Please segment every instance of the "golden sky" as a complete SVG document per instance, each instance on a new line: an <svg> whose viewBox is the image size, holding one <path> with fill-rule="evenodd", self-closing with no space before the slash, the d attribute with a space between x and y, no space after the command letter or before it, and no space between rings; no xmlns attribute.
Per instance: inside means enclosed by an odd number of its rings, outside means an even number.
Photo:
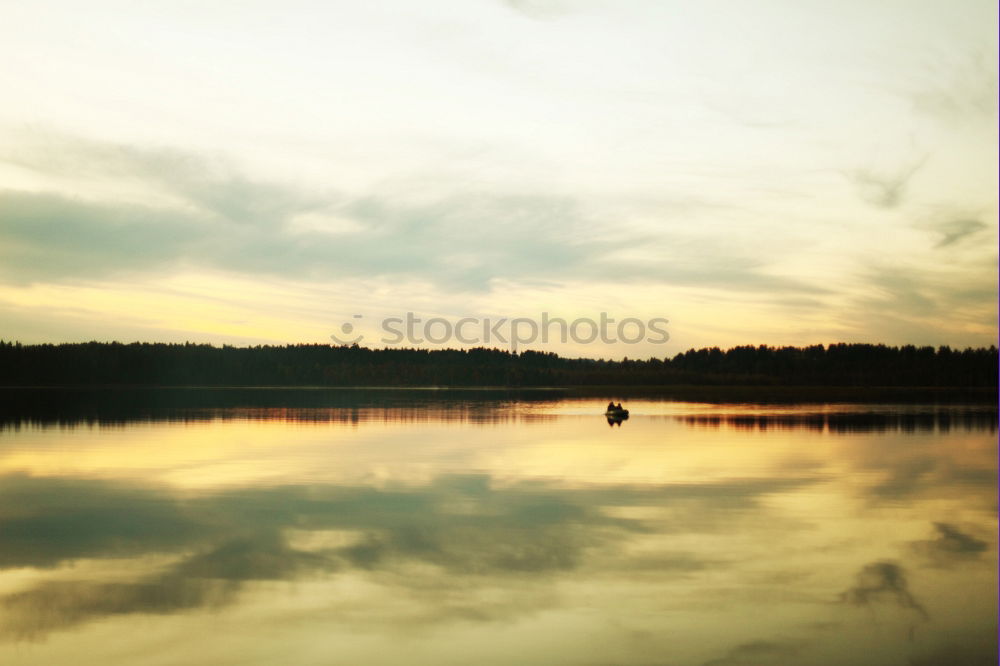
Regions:
<svg viewBox="0 0 1000 666"><path fill-rule="evenodd" d="M368 345L381 346L379 322L386 317L458 318L625 317L669 319L669 342L631 344L536 343L526 346L586 357L665 356L693 346L856 341L964 346L992 344L997 334L997 20L994 3L977 1L696 3L583 0L378 2L73 3L42 0L5 7L0 38L0 85L0 336L25 342L97 340L206 341L220 344L326 342L348 321Z"/></svg>

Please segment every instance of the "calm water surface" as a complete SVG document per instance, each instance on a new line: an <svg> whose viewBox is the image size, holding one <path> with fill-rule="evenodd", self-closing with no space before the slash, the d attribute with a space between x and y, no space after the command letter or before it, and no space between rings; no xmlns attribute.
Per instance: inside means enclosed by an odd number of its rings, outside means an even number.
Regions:
<svg viewBox="0 0 1000 666"><path fill-rule="evenodd" d="M603 419L604 400L433 392L317 392L287 400L241 391L191 398L108 400L42 396L0 416L0 664L480 664L667 665L819 664L938 665L996 663L997 600L996 409L876 405L721 405L630 400L631 418L618 426Z"/></svg>

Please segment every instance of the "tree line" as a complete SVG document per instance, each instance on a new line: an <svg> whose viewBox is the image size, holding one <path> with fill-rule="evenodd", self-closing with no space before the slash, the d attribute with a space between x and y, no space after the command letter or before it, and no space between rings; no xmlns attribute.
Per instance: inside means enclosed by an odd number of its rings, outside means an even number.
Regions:
<svg viewBox="0 0 1000 666"><path fill-rule="evenodd" d="M87 386L110 385L187 386L488 386L524 387L729 385L734 386L997 387L998 377L998 352L996 347L963 349L843 343L802 347L740 346L724 350L716 347L685 351L670 358L607 360L562 357L550 352L524 351L519 353L487 348L430 350L311 344L239 347L225 345L101 342L27 345L0 341L0 386Z"/></svg>

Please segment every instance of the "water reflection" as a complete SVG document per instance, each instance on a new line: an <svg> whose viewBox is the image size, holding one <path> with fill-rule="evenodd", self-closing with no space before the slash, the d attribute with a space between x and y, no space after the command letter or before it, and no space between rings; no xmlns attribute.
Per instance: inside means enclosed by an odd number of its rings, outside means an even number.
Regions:
<svg viewBox="0 0 1000 666"><path fill-rule="evenodd" d="M0 389L0 429L32 425L44 427L86 425L110 426L141 422L195 422L219 419L247 419L347 423L394 421L426 421L449 420L483 423L501 423L520 416L506 408L513 404L554 404L565 392L556 390L448 389L339 389L253 388L223 389L204 388L54 389Z"/></svg>
<svg viewBox="0 0 1000 666"><path fill-rule="evenodd" d="M744 480L693 485L568 487L556 483L524 482L500 485L486 475L442 476L425 485L386 487L324 485L237 489L198 497L180 497L166 488L146 488L116 482L7 476L0 480L4 507L19 507L3 517L4 550L0 564L4 569L29 566L48 568L85 559L172 555L171 564L129 581L74 580L44 581L1 599L7 620L0 631L14 638L32 638L105 616L130 613L170 613L234 603L243 584L253 581L288 580L350 570L385 573L420 569L422 576L393 578L398 594L453 584L457 577L495 579L531 577L542 584L554 573L586 569L589 575L679 576L692 571L725 566L728 556L687 551L671 545L629 553L631 543L653 534L693 532L717 534L746 518L766 495L790 491L816 482L807 478ZM645 515L617 515L607 507L630 507ZM530 614L537 610L529 604L519 610ZM701 516L703 522L693 525L691 516ZM478 619L492 619L480 609Z"/></svg>
<svg viewBox="0 0 1000 666"><path fill-rule="evenodd" d="M690 415L677 417L691 426L716 427L728 427L745 430L794 429L798 428L833 433L890 432L929 432L937 430L945 433L953 429L997 431L997 414L995 410L978 407L949 406L944 408L928 407L923 411L901 411L897 409L882 411L828 413L824 412L789 414L770 414Z"/></svg>
<svg viewBox="0 0 1000 666"><path fill-rule="evenodd" d="M244 388L238 389L184 388L140 389L0 389L0 431L24 427L123 426L133 423L179 422L192 423L231 419L315 423L353 424L394 422L413 423L447 421L488 425L549 419L575 405L574 414L603 414L593 399L572 396L564 389L447 389L352 389ZM998 421L996 404L880 405L839 403L789 407L772 405L684 403L647 396L633 403L633 413L643 416L671 417L693 427L727 427L746 430L803 429L832 433L947 431L951 429L997 431ZM606 417L609 426L620 426L630 415Z"/></svg>
<svg viewBox="0 0 1000 666"><path fill-rule="evenodd" d="M628 420L629 416L627 413L623 415L607 415L606 419L609 426L621 426L623 422Z"/></svg>
<svg viewBox="0 0 1000 666"><path fill-rule="evenodd" d="M0 451L0 661L10 663L129 663L146 660L225 663L234 640L244 647L243 663L273 663L279 653L297 663L458 663L473 659L487 663L888 664L996 663L996 445L987 419L951 420L952 427L905 428L893 424L942 412L935 407L787 409L732 408L713 416L702 406L637 404L629 424L609 432L589 403L543 400L515 400L502 409L461 401L453 406L357 406L359 429L348 419L294 418L313 409L325 414L351 408L263 407L259 423L214 406L207 422L127 421L126 427L6 431ZM859 428L832 428L849 413L860 418Z"/></svg>

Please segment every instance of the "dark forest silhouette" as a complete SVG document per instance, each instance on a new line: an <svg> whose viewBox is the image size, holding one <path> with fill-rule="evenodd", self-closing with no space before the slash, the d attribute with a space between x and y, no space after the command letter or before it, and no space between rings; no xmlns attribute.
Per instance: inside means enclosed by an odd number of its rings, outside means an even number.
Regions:
<svg viewBox="0 0 1000 666"><path fill-rule="evenodd" d="M518 353L482 348L464 350L372 349L356 346L302 345L239 347L198 344L132 343L24 344L0 341L0 386L106 385L193 386L485 386L531 387L546 386L809 386L860 387L997 387L999 357L996 347L963 349L862 344L839 344L796 347L742 346L726 350L711 348L685 351L672 358L616 361L561 357L549 352L526 351Z"/></svg>

